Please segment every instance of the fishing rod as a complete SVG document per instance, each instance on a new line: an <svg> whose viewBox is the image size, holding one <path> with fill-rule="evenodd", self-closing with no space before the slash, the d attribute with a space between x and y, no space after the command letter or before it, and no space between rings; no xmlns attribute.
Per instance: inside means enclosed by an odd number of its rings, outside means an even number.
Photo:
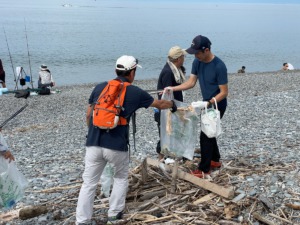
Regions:
<svg viewBox="0 0 300 225"><path fill-rule="evenodd" d="M27 104L22 107L16 112L6 120L0 125L0 128L4 127L9 121L15 117L25 109L28 105L29 104L25 103Z"/></svg>
<svg viewBox="0 0 300 225"><path fill-rule="evenodd" d="M33 87L32 74L31 65L30 56L28 43L27 32L25 18L24 19L25 33L26 40L27 46L28 59L29 63L30 75L30 81L32 89L35 87Z"/></svg>
<svg viewBox="0 0 300 225"><path fill-rule="evenodd" d="M10 58L10 60L14 76L14 80L16 84L15 89L19 90L18 89L17 80L16 81L16 76L13 64L11 55L9 47L7 38L6 33L4 27L3 28L3 29L6 41L9 54Z"/></svg>

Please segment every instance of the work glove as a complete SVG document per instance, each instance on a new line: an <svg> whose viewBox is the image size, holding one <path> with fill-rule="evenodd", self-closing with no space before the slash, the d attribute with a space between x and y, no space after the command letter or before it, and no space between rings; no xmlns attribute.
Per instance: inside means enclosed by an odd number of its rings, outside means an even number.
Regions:
<svg viewBox="0 0 300 225"><path fill-rule="evenodd" d="M192 102L191 105L193 108L198 108L202 109L206 107L208 104L208 102L206 101L199 101L195 102Z"/></svg>
<svg viewBox="0 0 300 225"><path fill-rule="evenodd" d="M173 113L177 111L177 107L174 101L175 100L170 100L174 103L173 104L172 108L170 108L171 112Z"/></svg>

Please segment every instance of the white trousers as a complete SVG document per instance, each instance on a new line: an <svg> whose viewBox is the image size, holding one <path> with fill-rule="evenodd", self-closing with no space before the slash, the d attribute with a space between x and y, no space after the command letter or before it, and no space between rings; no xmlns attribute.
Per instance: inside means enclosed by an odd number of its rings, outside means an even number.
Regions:
<svg viewBox="0 0 300 225"><path fill-rule="evenodd" d="M104 168L109 161L114 170L113 182L113 186L109 201L109 208L108 215L109 217L117 215L120 212L124 210L126 197L128 186L129 155L129 153L120 151L112 150L105 148L94 146L90 147L86 147L85 164L85 168L84 172L82 176L83 182L79 195L78 200L76 211L76 223L89 223L92 217L94 201L97 184L104 169Z"/></svg>

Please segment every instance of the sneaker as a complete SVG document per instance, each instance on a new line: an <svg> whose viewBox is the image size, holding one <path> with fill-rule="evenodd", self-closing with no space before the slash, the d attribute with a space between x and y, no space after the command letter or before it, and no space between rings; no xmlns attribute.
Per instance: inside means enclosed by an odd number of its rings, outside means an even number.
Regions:
<svg viewBox="0 0 300 225"><path fill-rule="evenodd" d="M222 163L221 162L211 161L210 167L212 168L210 169L219 169L222 165Z"/></svg>
<svg viewBox="0 0 300 225"><path fill-rule="evenodd" d="M196 169L198 170L191 171L191 174L199 178L204 178L205 179L210 177L210 172L206 173L203 172L203 171Z"/></svg>
<svg viewBox="0 0 300 225"><path fill-rule="evenodd" d="M122 219L123 215L123 212L119 212L116 216L108 217L107 225L108 224L115 224L117 221L118 220Z"/></svg>

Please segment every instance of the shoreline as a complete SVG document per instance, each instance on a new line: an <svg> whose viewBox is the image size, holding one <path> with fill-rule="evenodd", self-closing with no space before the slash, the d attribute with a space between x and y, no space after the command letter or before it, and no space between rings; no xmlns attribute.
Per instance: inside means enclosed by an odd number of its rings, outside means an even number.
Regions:
<svg viewBox="0 0 300 225"><path fill-rule="evenodd" d="M298 172L300 167L300 111L300 70L285 72L281 71L264 73L250 73L229 75L229 87L228 106L222 122L224 132L218 140L223 163L243 161L258 168L274 165L290 165L291 170L276 170L260 175L260 179L256 180L256 175L246 174L244 178L234 177L239 181L235 186L237 190L246 190L256 181L255 186L251 187L259 194L266 193L276 199L278 203L283 204L285 195L289 194L288 188L293 188L294 192L300 193L300 182L294 182L300 179ZM13 94L0 96L1 109L0 116L2 122L26 103L30 104L25 110L3 128L3 133L16 159L17 166L29 181L29 186L24 197L17 205L17 209L29 205L37 205L60 198L63 193L43 193L42 190L60 186L70 185L75 182L80 183L84 165L85 137L87 130L85 122L85 114L89 95L96 83L84 84L58 87L63 91L61 93L44 96L30 96L27 100L15 98ZM153 117L153 109L139 109L137 113L137 127L136 142L137 152L133 152L133 140L131 135L130 140L132 148L132 157L141 161L145 156L156 158L155 146L158 139L158 129ZM201 99L198 83L194 88L186 91L186 103ZM157 79L137 80L133 83L143 89L155 89ZM42 216L24 221L15 219L13 224L36 224ZM279 179L287 188L276 185L277 180L271 181L273 176ZM74 207L64 209L69 213L74 213ZM48 224L56 224L51 219L51 212L49 215ZM271 191L274 185L277 189L275 193ZM4 212L0 208L0 215ZM198 142L195 147L200 147ZM243 169L243 163L239 166Z"/></svg>
<svg viewBox="0 0 300 225"><path fill-rule="evenodd" d="M294 70L285 71L279 70L274 71L256 72L237 73L228 73L228 77L240 76L244 76L263 75L282 74L282 75L286 74L295 73L300 73L300 69L296 69ZM66 88L74 86L90 86L95 85L99 83L107 81L108 80L99 80L99 81L84 83L67 84L54 86L52 89L55 90L55 89ZM149 81L157 81L157 80L159 76L158 74L157 78L139 79L139 72L142 72L138 70L136 78L134 82L134 83L138 82ZM187 73L187 79L190 74L191 73ZM116 77L114 76L113 76L109 79L113 79ZM9 90L13 90L13 88L9 88L8 86ZM36 84L33 86L37 86L37 83L35 82Z"/></svg>

